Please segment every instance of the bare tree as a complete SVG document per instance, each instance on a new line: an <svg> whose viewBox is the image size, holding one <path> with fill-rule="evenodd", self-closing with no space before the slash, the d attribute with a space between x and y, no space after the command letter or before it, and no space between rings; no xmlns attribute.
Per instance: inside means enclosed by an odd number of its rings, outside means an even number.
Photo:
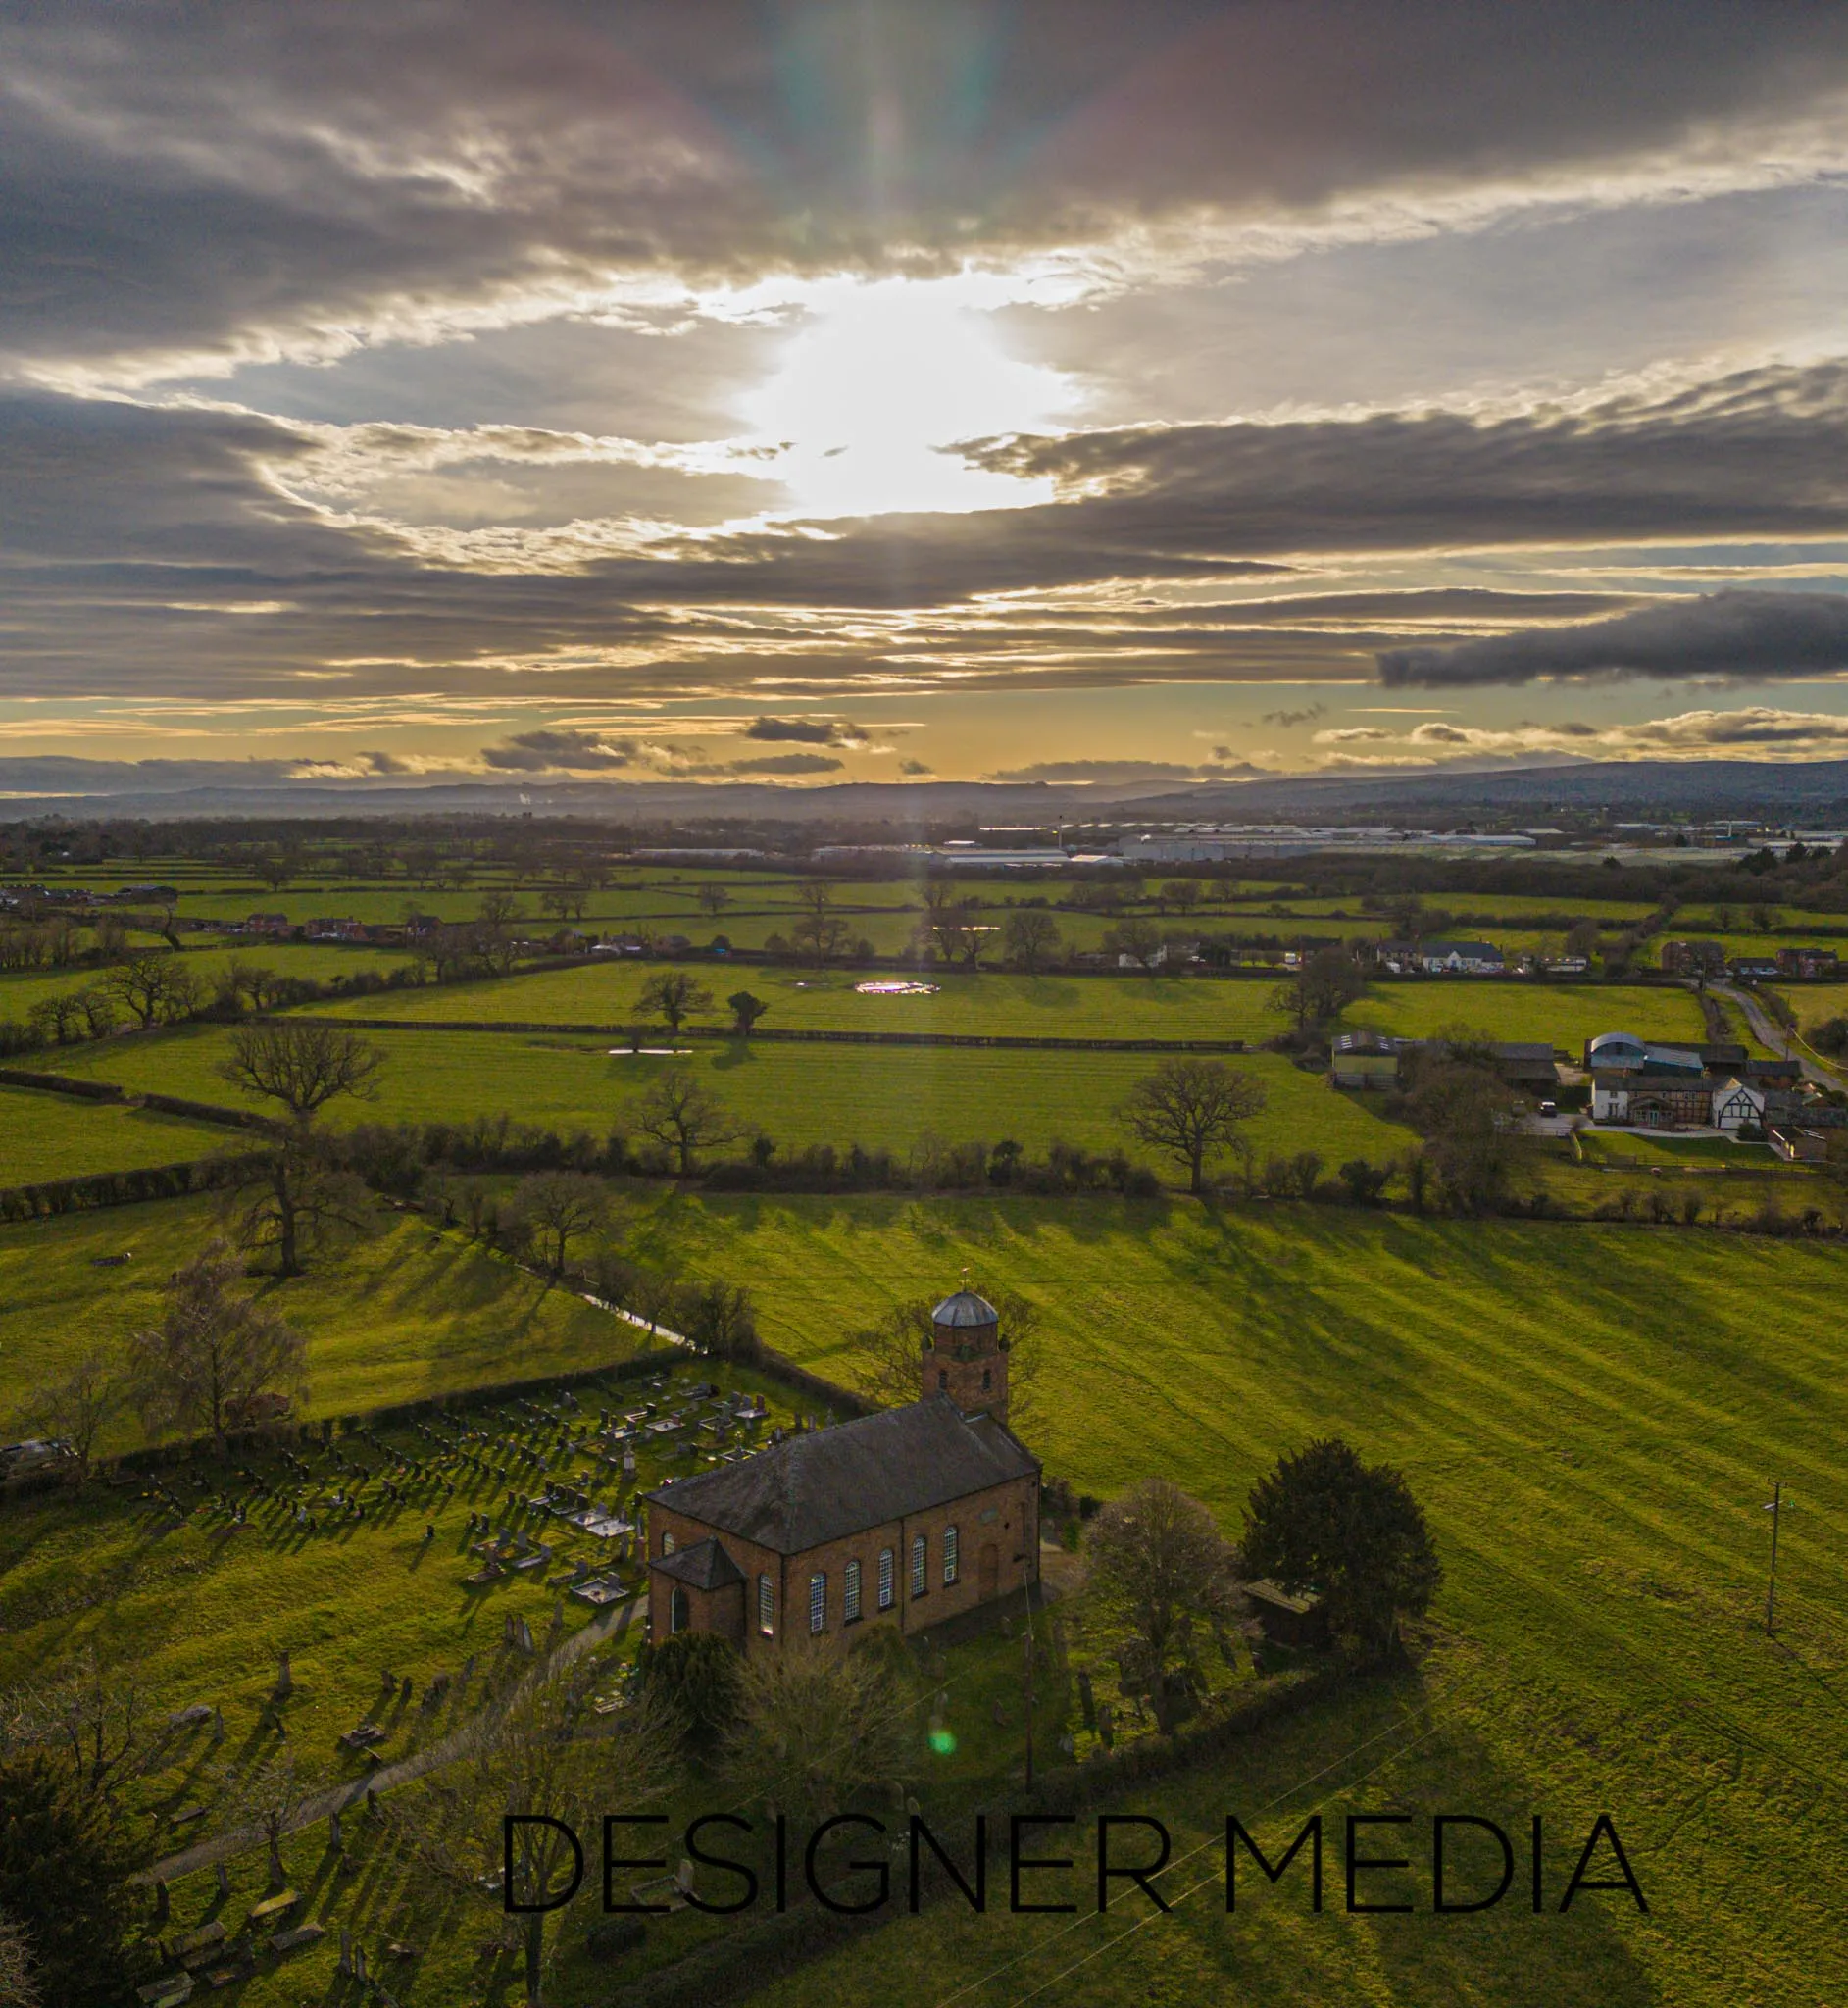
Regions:
<svg viewBox="0 0 1848 2008"><path fill-rule="evenodd" d="M1029 975L1037 974L1042 965L1056 956L1061 944L1060 929L1052 915L1040 909L1017 908L1008 914L1003 932L1004 948L1009 960Z"/></svg>
<svg viewBox="0 0 1848 2008"><path fill-rule="evenodd" d="M1092 1524L1087 1542L1089 1600L1106 1624L1120 1628L1129 1648L1126 1659L1146 1685L1164 1732L1174 1725L1170 1674L1193 1660L1195 1620L1222 1627L1234 1609L1236 1557L1206 1507L1164 1478L1149 1478L1104 1509Z"/></svg>
<svg viewBox="0 0 1848 2008"><path fill-rule="evenodd" d="M715 882L705 882L698 887L695 896L702 911L715 919L731 904L731 894L724 885Z"/></svg>
<svg viewBox="0 0 1848 2008"><path fill-rule="evenodd" d="M807 880L798 888L797 897L803 912L791 930L795 948L821 964L841 953L851 935L851 927L847 920L832 910L833 890L824 880Z"/></svg>
<svg viewBox="0 0 1848 2008"><path fill-rule="evenodd" d="M365 1189L339 1163L315 1125L325 1105L342 1096L369 1098L375 1091L374 1079L385 1056L379 1049L347 1029L284 1019L239 1027L231 1035L229 1055L218 1071L245 1093L278 1102L290 1119L287 1129L269 1149L248 1159L240 1188L258 1194L245 1208L237 1230L243 1246L275 1246L281 1276L300 1275L304 1246L339 1230L358 1230L367 1219Z"/></svg>
<svg viewBox="0 0 1848 2008"><path fill-rule="evenodd" d="M21 1423L25 1430L66 1442L75 1461L78 1485L88 1481L96 1437L122 1405L125 1391L100 1351L85 1352L63 1377L32 1388L22 1408Z"/></svg>
<svg viewBox="0 0 1848 2008"><path fill-rule="evenodd" d="M220 1076L248 1095L279 1102L297 1126L308 1127L330 1101L348 1095L370 1099L375 1092L374 1079L385 1056L381 1050L353 1031L337 1027L290 1019L238 1028L231 1035L228 1058L219 1066Z"/></svg>
<svg viewBox="0 0 1848 2008"><path fill-rule="evenodd" d="M1128 958L1152 976L1164 959L1164 941L1160 930L1152 921L1143 916L1128 916L1107 929L1102 939L1102 947L1106 953Z"/></svg>
<svg viewBox="0 0 1848 2008"><path fill-rule="evenodd" d="M220 1774L221 1793L218 1810L226 1829L253 1824L262 1834L267 1847L270 1887L279 1890L288 1881L279 1846L315 1787L297 1762L292 1746L285 1742L243 1770L227 1770Z"/></svg>
<svg viewBox="0 0 1848 2008"><path fill-rule="evenodd" d="M919 1297L894 1304L876 1323L853 1332L849 1343L857 1364L856 1382L871 1398L896 1407L918 1399L922 1390L922 1360L924 1343L932 1335L932 1298ZM1029 1421L1036 1411L1035 1393L1043 1361L1042 1315L1037 1304L1012 1290L998 1289L986 1292L997 1313L1001 1337L1008 1349L1008 1380L1011 1423L1017 1426Z"/></svg>
<svg viewBox="0 0 1848 2008"><path fill-rule="evenodd" d="M810 1827L839 1810L864 1789L889 1790L915 1777L918 1739L910 1696L893 1656L869 1650L845 1652L789 1640L781 1653L753 1654L746 1660L739 1685L737 1714L726 1742L724 1769L734 1790Z"/></svg>
<svg viewBox="0 0 1848 2008"><path fill-rule="evenodd" d="M535 1906L559 1899L574 1882L579 1863L563 1828L589 1834L607 1808L646 1806L659 1796L673 1773L673 1737L665 1724L643 1705L614 1718L599 1714L593 1704L601 1669L581 1660L569 1667L548 1669L477 1714L464 1732L455 1756L389 1802L389 1825L399 1851L455 1894L487 1903L503 1920L505 1898ZM547 1927L563 1909L529 1911L519 1920L528 2008L540 2003L547 1960ZM511 1866L514 1886L503 1892L502 1877ZM588 1890L599 1887L595 1873L583 1878Z"/></svg>
<svg viewBox="0 0 1848 2008"><path fill-rule="evenodd" d="M255 1409L260 1395L298 1392L304 1387L306 1351L302 1338L281 1318L232 1289L242 1270L225 1241L216 1240L171 1278L162 1325L131 1334L128 1357L130 1389L151 1437L169 1431L208 1430L222 1452L227 1428Z"/></svg>
<svg viewBox="0 0 1848 2008"><path fill-rule="evenodd" d="M681 1177L690 1176L700 1152L737 1140L745 1131L725 1105L685 1067L669 1067L627 1108L635 1129L673 1153Z"/></svg>
<svg viewBox="0 0 1848 2008"><path fill-rule="evenodd" d="M543 1252L553 1276L563 1275L573 1243L597 1230L607 1209L607 1191L598 1180L586 1174L559 1171L534 1174L521 1180L509 1203L513 1220L523 1226L529 1237L543 1244Z"/></svg>
<svg viewBox="0 0 1848 2008"><path fill-rule="evenodd" d="M111 997L123 1004L146 1029L173 1013L177 960L172 950L143 950L131 956L104 977L102 986Z"/></svg>
<svg viewBox="0 0 1848 2008"><path fill-rule="evenodd" d="M1266 1107L1267 1093L1260 1081L1216 1060L1178 1057L1164 1061L1154 1074L1135 1083L1119 1112L1119 1118L1139 1141L1174 1158L1188 1169L1190 1193L1203 1192L1206 1162L1226 1149L1237 1149L1241 1125Z"/></svg>
<svg viewBox="0 0 1848 2008"><path fill-rule="evenodd" d="M77 1798L102 1802L146 1769L166 1733L164 1718L152 1708L132 1662L106 1662L88 1645L55 1675L0 1695L0 1750L36 1749L52 1760Z"/></svg>
<svg viewBox="0 0 1848 2008"><path fill-rule="evenodd" d="M691 1016L711 1009L714 1001L711 991L692 974L678 970L657 972L644 984L638 1002L638 1009L656 1014L666 1023L671 1032L677 1036L683 1023Z"/></svg>

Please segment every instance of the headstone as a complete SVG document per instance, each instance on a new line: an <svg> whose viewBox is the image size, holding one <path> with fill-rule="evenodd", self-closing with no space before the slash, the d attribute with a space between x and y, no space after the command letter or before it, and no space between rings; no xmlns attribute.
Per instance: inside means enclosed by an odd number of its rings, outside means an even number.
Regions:
<svg viewBox="0 0 1848 2008"><path fill-rule="evenodd" d="M224 1862L215 1865L217 1886L219 1897L223 1900L228 1900L230 1893L230 1887L228 1874Z"/></svg>
<svg viewBox="0 0 1848 2008"><path fill-rule="evenodd" d="M275 1694L277 1699L287 1696L292 1690L292 1682L289 1653L285 1650L279 1654L279 1663Z"/></svg>

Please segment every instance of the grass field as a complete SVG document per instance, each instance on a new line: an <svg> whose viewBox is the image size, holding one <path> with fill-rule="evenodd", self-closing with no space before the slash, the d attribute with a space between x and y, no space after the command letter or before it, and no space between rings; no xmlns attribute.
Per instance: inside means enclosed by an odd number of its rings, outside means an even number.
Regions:
<svg viewBox="0 0 1848 2008"><path fill-rule="evenodd" d="M770 1003L766 1027L1086 1038L1201 1038L1262 1040L1285 1029L1288 1020L1269 1007L1270 980L1186 979L1030 977L933 971L923 979L939 986L933 996L862 995L856 983L894 979L856 971L813 971L739 963L695 971L715 999L696 1023L728 1024L724 998L744 988ZM409 1023L426 1020L514 1021L624 1025L641 1018L638 999L654 969L618 964L551 971L379 999L356 999L333 1008L345 1015L387 1017Z"/></svg>
<svg viewBox="0 0 1848 2008"><path fill-rule="evenodd" d="M401 951L327 945L255 942L235 947L185 948L185 965L209 990L218 974L234 959L265 966L282 975L324 982L369 971L383 976L409 960ZM110 972L105 966L58 970L0 973L0 1019L24 1020L34 1004L51 997L103 985ZM125 1010L118 1014L126 1022L130 1015ZM150 938L145 945L159 945Z"/></svg>
<svg viewBox="0 0 1848 2008"><path fill-rule="evenodd" d="M879 1049L727 1044L694 1046L682 1063L700 1075L739 1118L790 1146L824 1141L906 1150L924 1136L994 1142L1008 1136L1036 1151L1055 1137L1105 1150L1127 1142L1112 1113L1131 1085L1158 1064L1156 1055L950 1048ZM393 1030L370 1034L387 1055L375 1102L343 1104L342 1120L457 1120L507 1112L525 1122L604 1135L667 1061L611 1053L599 1046L513 1034ZM1359 1154L1382 1161L1404 1149L1410 1134L1276 1054L1243 1055L1231 1063L1264 1082L1270 1106L1249 1128L1259 1152L1315 1147L1334 1162ZM229 1103L235 1095L214 1071L226 1035L218 1029L187 1029L74 1051L70 1071L201 1099Z"/></svg>
<svg viewBox="0 0 1848 2008"><path fill-rule="evenodd" d="M1674 988L1594 983L1549 985L1490 979L1478 980L1447 979L1376 983L1344 1014L1344 1024L1372 1026L1399 1036L1423 1037L1460 1023L1510 1041L1548 1041L1577 1056L1585 1039L1607 1030L1635 1029L1647 1036L1699 1041L1704 1032L1698 1003L1690 993Z"/></svg>
<svg viewBox="0 0 1848 2008"><path fill-rule="evenodd" d="M1848 983L1823 984L1806 984L1783 986L1779 993L1795 1013L1800 1028L1805 1029L1828 1020L1848 1014Z"/></svg>
<svg viewBox="0 0 1848 2008"><path fill-rule="evenodd" d="M1022 1288L1048 1312L1048 1397L1030 1432L1052 1469L1101 1495L1160 1469L1211 1503L1230 1528L1249 1483L1277 1452L1330 1430L1402 1466L1429 1510L1445 1563L1436 1653L1390 1704L1422 1737L1417 1756L1349 1790L1395 1743L1331 1769L1380 1724L1365 1698L1251 1747L1189 1786L1137 1792L1204 1840L1218 1817L1314 1778L1267 1827L1278 1840L1330 1789L1329 1811L1483 1809L1519 1833L1530 1809L1582 1834L1595 1808L1613 1812L1653 1903L1649 1920L1602 1898L1563 1921L1303 1918L1293 1898L1228 1930L1212 1895L1057 1986L1053 1998L1078 2003L1239 2001L1822 2003L1842 1998L1848 1979L1830 1853L1848 1789L1840 1677L1848 1668L1848 1485L1837 1451L1848 1409L1838 1310L1848 1258L1833 1248L1584 1227L1430 1224L1287 1207L1217 1220L1196 1210L865 1201L760 1206L672 1202L659 1230L715 1272L751 1278L772 1339L836 1378L853 1372L852 1331L893 1298L942 1287L966 1262L979 1284ZM887 1932L772 1990L773 2001L1014 2004L1115 1934L1093 1922L1055 1941L1050 1920L960 1920L948 1913ZM1805 1502L1783 1526L1780 1638L1761 1633L1771 1478ZM965 1997L957 1989L1018 1953L1026 1963ZM1177 1886L1218 1872L1210 1853Z"/></svg>
<svg viewBox="0 0 1848 2008"><path fill-rule="evenodd" d="M634 1329L460 1239L437 1236L406 1217L380 1212L377 1234L286 1283L261 1281L257 1293L301 1331L308 1344L308 1415L339 1413L514 1379L595 1366L630 1356L637 1343ZM0 1415L10 1411L26 1389L92 1347L115 1358L133 1330L159 1322L164 1280L213 1235L217 1217L211 1200L188 1198L0 1227ZM110 1441L120 1447L137 1439L131 1418L115 1425ZM99 1258L127 1254L133 1259L122 1267L98 1267Z"/></svg>
<svg viewBox="0 0 1848 2008"><path fill-rule="evenodd" d="M136 1107L94 1103L60 1094L0 1086L0 1187L197 1160L224 1150L236 1139L223 1128L202 1125Z"/></svg>

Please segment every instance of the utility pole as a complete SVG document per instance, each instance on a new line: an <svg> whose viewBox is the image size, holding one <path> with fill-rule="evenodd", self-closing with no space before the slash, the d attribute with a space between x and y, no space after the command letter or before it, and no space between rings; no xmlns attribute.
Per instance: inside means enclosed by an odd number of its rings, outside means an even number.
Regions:
<svg viewBox="0 0 1848 2008"><path fill-rule="evenodd" d="M1775 1579L1781 1501L1781 1481L1773 1484L1773 1499L1764 1507L1773 1514L1773 1527L1766 1619L1767 1635L1774 1635L1774 1610Z"/></svg>
<svg viewBox="0 0 1848 2008"><path fill-rule="evenodd" d="M1034 1782L1033 1703L1034 1699L1034 1634L1030 1587L1027 1600L1024 1644L1025 1787L1031 1791Z"/></svg>

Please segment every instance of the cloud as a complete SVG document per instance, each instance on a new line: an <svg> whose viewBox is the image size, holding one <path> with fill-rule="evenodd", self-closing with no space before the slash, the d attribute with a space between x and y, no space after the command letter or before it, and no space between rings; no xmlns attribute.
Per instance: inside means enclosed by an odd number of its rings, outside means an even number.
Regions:
<svg viewBox="0 0 1848 2008"><path fill-rule="evenodd" d="M518 772L595 772L619 770L633 765L639 752L635 741L626 740L612 742L595 733L581 730L537 729L515 735L500 745L484 748L481 757L488 768Z"/></svg>
<svg viewBox="0 0 1848 2008"><path fill-rule="evenodd" d="M1324 714L1326 707L1318 702L1301 709L1282 709L1263 714L1259 723L1288 728L1309 722Z"/></svg>
<svg viewBox="0 0 1848 2008"><path fill-rule="evenodd" d="M792 741L811 744L862 748L868 745L868 735L862 728L845 721L759 716L745 729L743 737L764 741Z"/></svg>
<svg viewBox="0 0 1848 2008"><path fill-rule="evenodd" d="M1594 624L1495 636L1447 649L1402 648L1379 652L1379 678L1388 685L1445 687L1473 684L1518 684L1542 677L1601 675L1670 678L1708 676L1760 679L1848 670L1848 595L1736 588L1636 612Z"/></svg>
<svg viewBox="0 0 1848 2008"><path fill-rule="evenodd" d="M763 756L726 763L723 771L736 775L780 776L799 776L840 771L846 764L837 758L808 753L791 753L782 755Z"/></svg>
<svg viewBox="0 0 1848 2008"><path fill-rule="evenodd" d="M0 213L0 347L28 367L172 368L183 358L339 354L371 341L430 338L570 310L674 326L693 285L739 287L795 270L942 270L1044 250L1098 286L1136 267L1207 255L1273 259L1304 246L1478 226L1525 208L1662 199L1819 174L1841 158L1832 112L1848 32L1833 8L1755 8L1747 26L1723 0L1557 0L1552 6L1461 10L1437 0L1254 0L1229 11L1187 0L970 0L948 7L867 6L848 34L834 7L626 0L619 19L561 0L382 0L328 21L297 0L240 0L233 39L209 11L63 0L9 12Z"/></svg>
<svg viewBox="0 0 1848 2008"><path fill-rule="evenodd" d="M898 773L905 778L920 778L931 776L934 770L926 763L915 758L908 758L900 761Z"/></svg>
<svg viewBox="0 0 1848 2008"><path fill-rule="evenodd" d="M1389 730L1373 727L1353 727L1338 728L1325 728L1313 734L1314 743L1333 745L1389 740L1395 735Z"/></svg>
<svg viewBox="0 0 1848 2008"><path fill-rule="evenodd" d="M1800 712L1765 707L1752 707L1729 711L1694 710L1669 718L1615 728L1603 736L1610 742L1645 749L1704 751L1719 748L1826 748L1848 744L1848 717L1825 713Z"/></svg>

